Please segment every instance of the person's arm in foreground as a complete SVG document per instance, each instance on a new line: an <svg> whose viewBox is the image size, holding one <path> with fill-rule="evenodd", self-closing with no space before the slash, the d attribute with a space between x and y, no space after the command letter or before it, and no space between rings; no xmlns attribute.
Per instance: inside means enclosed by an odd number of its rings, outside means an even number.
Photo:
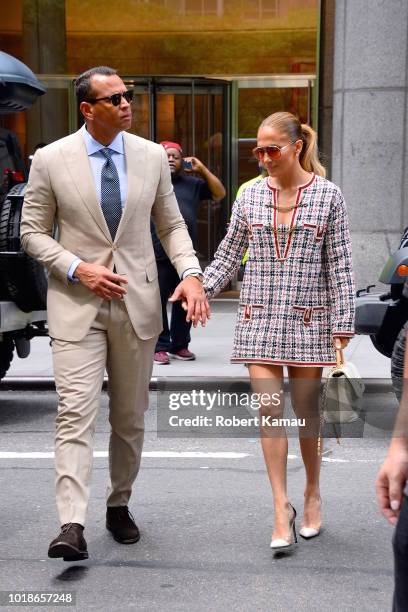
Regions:
<svg viewBox="0 0 408 612"><path fill-rule="evenodd" d="M377 497L380 509L385 518L394 526L397 522L401 506L404 487L408 478L408 367L408 358L407 341L404 356L403 391L399 409L397 416L392 439L388 451L387 455L377 477L376 484L376 489Z"/></svg>

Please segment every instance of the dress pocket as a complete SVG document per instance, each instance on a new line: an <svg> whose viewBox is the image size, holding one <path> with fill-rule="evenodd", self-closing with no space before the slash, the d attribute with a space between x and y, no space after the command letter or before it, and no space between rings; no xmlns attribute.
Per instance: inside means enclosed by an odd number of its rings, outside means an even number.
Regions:
<svg viewBox="0 0 408 612"><path fill-rule="evenodd" d="M242 310L242 318L244 322L248 322L251 321L255 313L263 310L264 309L264 305L262 304L240 303L240 307Z"/></svg>
<svg viewBox="0 0 408 612"><path fill-rule="evenodd" d="M299 313L300 316L302 316L302 322L305 327L309 327L312 323L313 320L318 320L322 318L322 314L326 312L327 309L326 306L321 305L313 306L306 306L295 304L293 306L293 310Z"/></svg>
<svg viewBox="0 0 408 612"><path fill-rule="evenodd" d="M322 241L326 231L326 226L322 224L304 223L303 225L304 229L308 232L312 232L315 241L318 242Z"/></svg>

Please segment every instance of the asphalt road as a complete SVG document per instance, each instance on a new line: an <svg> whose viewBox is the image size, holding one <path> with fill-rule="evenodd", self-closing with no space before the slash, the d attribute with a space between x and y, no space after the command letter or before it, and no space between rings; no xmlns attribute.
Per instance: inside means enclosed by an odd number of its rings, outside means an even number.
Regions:
<svg viewBox="0 0 408 612"><path fill-rule="evenodd" d="M129 547L115 543L104 527L108 428L106 395L102 400L95 438L95 450L102 454L94 459L93 484L86 534L90 556L87 562L69 564L46 557L48 544L58 531L53 488L53 433L56 397L53 392L1 391L0 396L0 480L1 502L0 540L0 591L70 591L75 593L77 610L117 611L129 609L166 612L237 611L353 611L390 610L393 580L391 542L392 530L378 513L374 493L374 479L387 447L396 402L391 394L371 395L368 400L369 415L363 438L343 439L339 447L334 440L327 440L322 472L322 487L324 528L320 537L310 541L301 540L293 555L275 558L269 548L272 523L271 498L258 439L249 438L183 439L157 437L156 429L156 396L152 393L152 405L147 415L147 428L142 466L131 502L131 509L143 533L140 542ZM288 478L291 501L301 515L304 477L297 441L291 438ZM42 609L29 605L25 609Z"/></svg>

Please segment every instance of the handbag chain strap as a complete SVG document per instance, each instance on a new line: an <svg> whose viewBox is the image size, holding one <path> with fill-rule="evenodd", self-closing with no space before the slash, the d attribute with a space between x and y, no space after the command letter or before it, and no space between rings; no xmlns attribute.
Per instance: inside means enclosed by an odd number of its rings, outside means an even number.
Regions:
<svg viewBox="0 0 408 612"><path fill-rule="evenodd" d="M344 365L345 363L344 359L343 350L342 348L337 348L336 346L336 367L340 367Z"/></svg>

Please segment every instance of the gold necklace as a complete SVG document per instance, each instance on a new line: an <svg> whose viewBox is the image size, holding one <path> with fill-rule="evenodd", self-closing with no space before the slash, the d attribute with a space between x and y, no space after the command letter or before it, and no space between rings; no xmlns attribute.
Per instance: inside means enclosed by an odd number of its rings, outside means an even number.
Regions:
<svg viewBox="0 0 408 612"><path fill-rule="evenodd" d="M278 202L279 190L276 190L276 204L272 202L272 207L278 211L279 212L288 212L298 207L299 203L297 202L294 204L287 207L280 207Z"/></svg>
<svg viewBox="0 0 408 612"><path fill-rule="evenodd" d="M298 207L298 204L295 204L288 207L279 207L279 205L277 204L272 203L270 206L275 209L279 212L287 212L292 210Z"/></svg>
<svg viewBox="0 0 408 612"><path fill-rule="evenodd" d="M293 210L299 206L300 202L298 202L294 204L287 207L280 207L278 203L278 198L279 190L275 188L276 194L276 204L274 203L269 204L268 207L270 206L279 212L288 212ZM269 181L269 177L268 179L268 183L270 187L271 186ZM298 191L299 193L299 189L298 187Z"/></svg>

